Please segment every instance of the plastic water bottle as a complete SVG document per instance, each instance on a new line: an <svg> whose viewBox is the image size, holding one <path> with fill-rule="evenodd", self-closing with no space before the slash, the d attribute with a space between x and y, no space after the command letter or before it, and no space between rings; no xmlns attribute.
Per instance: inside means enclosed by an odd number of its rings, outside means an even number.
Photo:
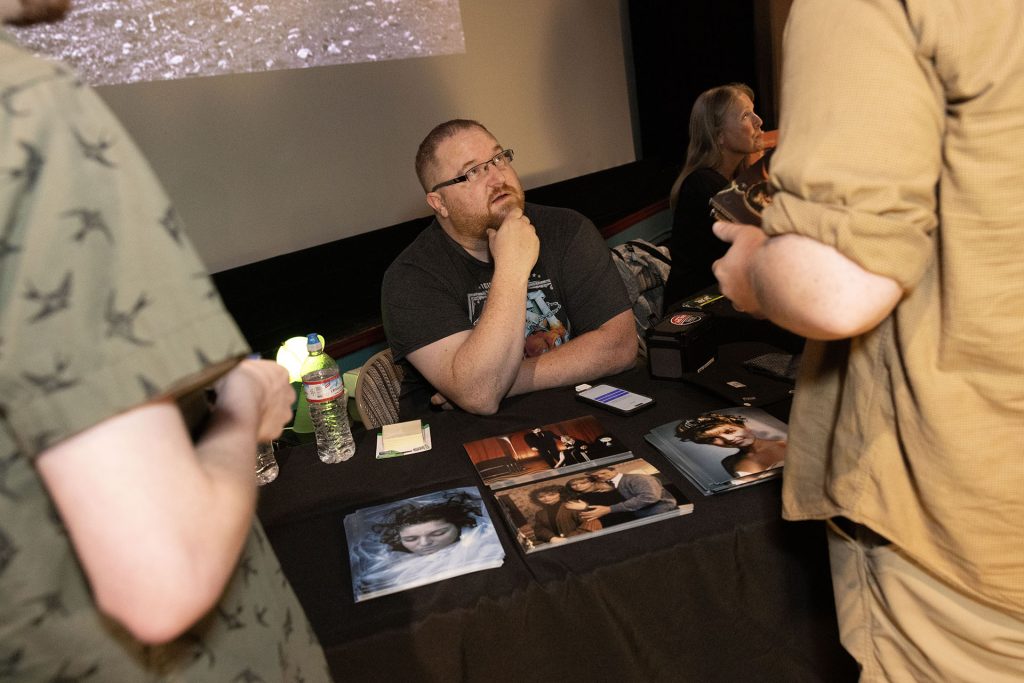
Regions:
<svg viewBox="0 0 1024 683"><path fill-rule="evenodd" d="M338 366L332 358L323 352L323 346L315 332L307 336L307 348L309 355L302 365L300 372L312 422L314 427L319 457L325 463L337 463L351 458L356 452L347 413L347 397Z"/></svg>
<svg viewBox="0 0 1024 683"><path fill-rule="evenodd" d="M272 442L260 442L257 447L256 472L257 483L262 486L275 480L279 473L279 466L275 457L274 447Z"/></svg>

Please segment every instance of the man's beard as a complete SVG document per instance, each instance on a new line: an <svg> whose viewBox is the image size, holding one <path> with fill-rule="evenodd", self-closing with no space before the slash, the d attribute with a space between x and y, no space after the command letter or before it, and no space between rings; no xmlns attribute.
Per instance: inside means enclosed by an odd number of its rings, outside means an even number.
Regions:
<svg viewBox="0 0 1024 683"><path fill-rule="evenodd" d="M488 229L498 230L512 209L517 208L524 209L524 197L521 191L512 186L506 184L491 194L488 198L488 212L481 214L465 215L454 212L450 214L450 220L458 232L485 239ZM508 195L509 199L493 209L491 203L494 198L503 194Z"/></svg>
<svg viewBox="0 0 1024 683"><path fill-rule="evenodd" d="M510 185L506 184L494 192L488 199L488 207L492 207L491 203L496 196L504 194L508 195L511 201L505 201L493 211L488 212L487 228L498 229L504 221L511 210L515 208L522 210L524 209L524 198L522 191Z"/></svg>
<svg viewBox="0 0 1024 683"><path fill-rule="evenodd" d="M504 206L499 208L496 212L488 212L487 217L485 220L485 229L499 229L502 224L513 207L509 206Z"/></svg>

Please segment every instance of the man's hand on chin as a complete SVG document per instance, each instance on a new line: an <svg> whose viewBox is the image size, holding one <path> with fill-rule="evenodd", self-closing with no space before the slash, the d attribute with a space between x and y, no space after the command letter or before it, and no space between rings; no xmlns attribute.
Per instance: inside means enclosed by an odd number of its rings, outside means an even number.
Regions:
<svg viewBox="0 0 1024 683"><path fill-rule="evenodd" d="M528 277L539 255L539 241L535 228L519 208L514 208L508 213L498 230L488 229L487 234L490 252L496 265L506 265Z"/></svg>

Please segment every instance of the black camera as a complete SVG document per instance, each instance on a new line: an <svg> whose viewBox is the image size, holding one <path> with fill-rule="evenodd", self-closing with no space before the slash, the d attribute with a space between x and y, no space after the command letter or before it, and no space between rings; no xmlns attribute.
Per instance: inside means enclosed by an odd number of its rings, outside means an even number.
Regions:
<svg viewBox="0 0 1024 683"><path fill-rule="evenodd" d="M717 346L712 314L698 309L686 309L673 312L646 331L647 356L649 372L652 378L680 380L687 373L699 373L715 362Z"/></svg>

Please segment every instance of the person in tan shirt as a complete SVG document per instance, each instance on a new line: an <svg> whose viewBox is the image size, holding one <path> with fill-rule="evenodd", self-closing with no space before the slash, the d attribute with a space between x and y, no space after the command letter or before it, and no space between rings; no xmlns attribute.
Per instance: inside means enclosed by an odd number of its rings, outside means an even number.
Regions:
<svg viewBox="0 0 1024 683"><path fill-rule="evenodd" d="M1013 0L860 1L797 0L792 8L785 36L779 145L770 170L775 197L763 217L763 229L719 222L713 229L731 248L714 268L724 293L738 309L766 317L808 338L791 415L783 499L787 519L829 518L832 569L842 641L862 666L862 680L1022 680L1024 665L1024 425L1024 184L1024 155L1015 147L1024 130L1024 6Z"/></svg>

